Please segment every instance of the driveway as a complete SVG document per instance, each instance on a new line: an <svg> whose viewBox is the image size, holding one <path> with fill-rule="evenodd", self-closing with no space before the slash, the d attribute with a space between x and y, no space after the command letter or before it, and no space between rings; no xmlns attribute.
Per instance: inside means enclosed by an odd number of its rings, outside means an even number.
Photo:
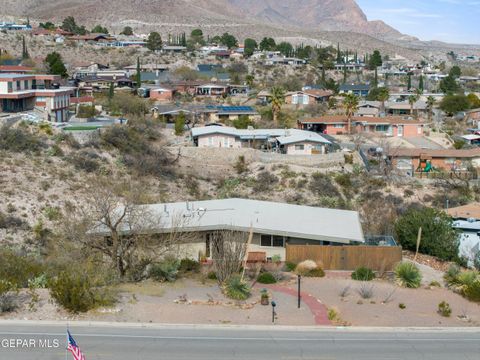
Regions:
<svg viewBox="0 0 480 360"><path fill-rule="evenodd" d="M405 140L414 146L418 148L431 149L444 149L442 146L432 141L425 137L410 137L408 138L404 138L404 141Z"/></svg>

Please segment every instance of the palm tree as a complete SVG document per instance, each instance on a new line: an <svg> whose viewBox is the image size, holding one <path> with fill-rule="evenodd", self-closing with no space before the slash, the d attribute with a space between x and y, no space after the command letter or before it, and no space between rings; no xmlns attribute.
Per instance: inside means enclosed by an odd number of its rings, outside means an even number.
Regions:
<svg viewBox="0 0 480 360"><path fill-rule="evenodd" d="M357 111L359 103L359 98L355 95L351 93L350 93L345 96L343 103L343 105L345 109L345 114L347 117L348 125L348 129L347 127L348 134L351 134L351 119L355 112Z"/></svg>
<svg viewBox="0 0 480 360"><path fill-rule="evenodd" d="M412 116L413 112L414 104L420 99L420 95L417 93L414 95L410 95L408 99L410 105L410 109L411 111L410 113ZM419 117L418 116L418 111L416 111L415 114L415 118Z"/></svg>
<svg viewBox="0 0 480 360"><path fill-rule="evenodd" d="M436 101L434 97L432 96L428 96L427 100L428 118L430 122L432 120L433 110L433 106L435 105Z"/></svg>
<svg viewBox="0 0 480 360"><path fill-rule="evenodd" d="M285 101L285 90L281 87L275 86L271 89L270 94L271 100L271 104L273 119L275 125L278 125L278 116Z"/></svg>
<svg viewBox="0 0 480 360"><path fill-rule="evenodd" d="M385 103L389 98L390 97L389 90L387 87L383 87L378 89L379 90L378 93L377 97L378 101L381 101L382 105L382 111L385 112Z"/></svg>

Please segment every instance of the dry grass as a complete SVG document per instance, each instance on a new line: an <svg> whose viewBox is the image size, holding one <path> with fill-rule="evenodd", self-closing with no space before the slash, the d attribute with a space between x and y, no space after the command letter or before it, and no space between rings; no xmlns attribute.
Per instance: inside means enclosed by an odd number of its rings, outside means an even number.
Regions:
<svg viewBox="0 0 480 360"><path fill-rule="evenodd" d="M144 281L144 282L133 284L135 283L126 283L118 285L114 289L119 292L131 293L137 295L151 296L158 297L162 297L165 293L167 285L158 283L151 281Z"/></svg>

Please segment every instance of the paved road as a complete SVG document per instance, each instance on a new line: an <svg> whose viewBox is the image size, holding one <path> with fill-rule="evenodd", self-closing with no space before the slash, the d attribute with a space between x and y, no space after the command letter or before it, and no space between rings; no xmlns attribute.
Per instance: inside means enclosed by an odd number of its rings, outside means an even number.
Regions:
<svg viewBox="0 0 480 360"><path fill-rule="evenodd" d="M212 360L247 359L275 360L279 359L290 360L302 359L309 360L353 359L358 360L428 359L443 360L478 360L480 356L480 329L466 331L412 330L379 330L325 329L285 328L195 327L159 327L151 328L111 326L69 326L72 334L86 355L87 360L129 360L133 359ZM0 322L0 360L65 360L65 326L29 325L13 325ZM17 339L30 343L31 348L8 347L12 340L16 343ZM49 339L53 348L39 348L39 342L42 338L44 346ZM55 340L60 344L55 349Z"/></svg>

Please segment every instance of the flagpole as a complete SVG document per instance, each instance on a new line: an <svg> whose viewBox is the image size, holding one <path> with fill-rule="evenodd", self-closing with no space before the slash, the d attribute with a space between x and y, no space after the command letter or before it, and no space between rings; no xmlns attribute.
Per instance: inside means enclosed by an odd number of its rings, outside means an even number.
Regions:
<svg viewBox="0 0 480 360"><path fill-rule="evenodd" d="M69 325L67 321L67 326L66 339L65 356L65 360L68 360L68 341L69 341L68 337Z"/></svg>

